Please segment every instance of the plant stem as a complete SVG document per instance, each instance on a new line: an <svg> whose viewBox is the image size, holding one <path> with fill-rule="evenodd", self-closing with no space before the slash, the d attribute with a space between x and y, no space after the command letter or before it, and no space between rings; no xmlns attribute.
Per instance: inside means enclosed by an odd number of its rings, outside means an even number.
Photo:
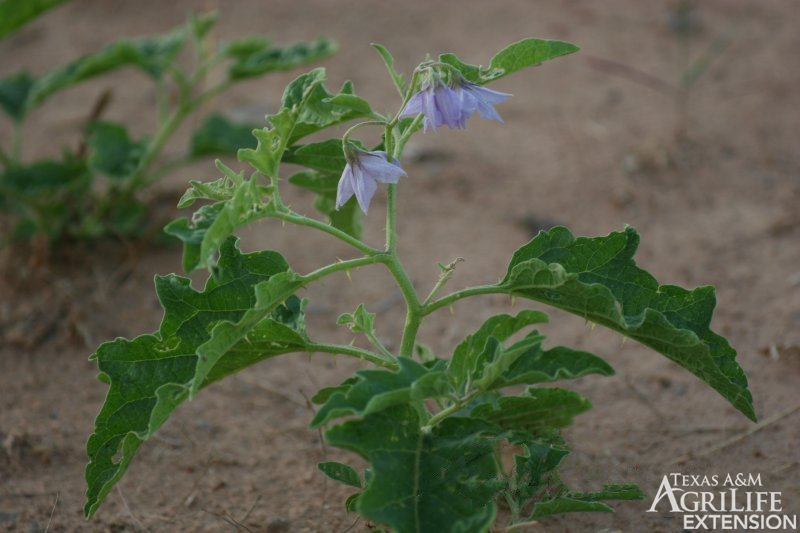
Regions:
<svg viewBox="0 0 800 533"><path fill-rule="evenodd" d="M395 371L399 367L394 363L373 352L352 346L346 345L327 344L321 343L310 343L306 346L309 352L319 352L352 356Z"/></svg>
<svg viewBox="0 0 800 533"><path fill-rule="evenodd" d="M279 211L274 217L284 221L299 225L311 227L329 234L339 239L365 254L368 256L376 256L386 253L368 245L362 241L328 224L315 219L300 215L291 211Z"/></svg>
<svg viewBox="0 0 800 533"><path fill-rule="evenodd" d="M370 342L385 356L391 360L394 360L394 356L377 337L374 333L366 332L365 335Z"/></svg>
<svg viewBox="0 0 800 533"><path fill-rule="evenodd" d="M409 357L412 355L417 333L421 324L422 316L422 307L415 289L400 261L396 254L390 254L389 259L386 263L387 267L395 279L401 291L406 302L407 310L400 346L399 355Z"/></svg>
<svg viewBox="0 0 800 533"><path fill-rule="evenodd" d="M388 255L375 255L337 262L318 269L302 276L303 286L336 272L347 270L373 264L381 263L385 263L389 261Z"/></svg>
<svg viewBox="0 0 800 533"><path fill-rule="evenodd" d="M186 102L181 102L175 110L161 126L153 140L148 147L138 164L137 169L128 179L121 191L126 194L131 194L146 185L149 180L147 174L150 166L162 151L168 139L191 111L191 106Z"/></svg>
<svg viewBox="0 0 800 533"><path fill-rule="evenodd" d="M469 403L474 397L483 392L482 390L477 390L456 401L451 405L432 416L428 421L426 425L427 428L432 428L444 419L463 408L463 406Z"/></svg>
<svg viewBox="0 0 800 533"><path fill-rule="evenodd" d="M14 163L20 163L21 157L22 135L22 123L19 121L15 121L13 129L13 140L11 158Z"/></svg>
<svg viewBox="0 0 800 533"><path fill-rule="evenodd" d="M457 291L425 305L421 312L422 316L426 316L443 307L446 307L459 300L468 297L485 294L503 294L509 292L501 286L497 285L482 285L467 288Z"/></svg>
<svg viewBox="0 0 800 533"><path fill-rule="evenodd" d="M7 167L11 165L11 160L8 155L2 147L1 145L0 147L0 162L4 165L2 166Z"/></svg>

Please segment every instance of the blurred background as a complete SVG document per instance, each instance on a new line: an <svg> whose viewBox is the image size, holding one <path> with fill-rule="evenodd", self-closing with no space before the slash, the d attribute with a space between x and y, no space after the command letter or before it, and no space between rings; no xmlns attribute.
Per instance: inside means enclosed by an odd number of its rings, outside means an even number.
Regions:
<svg viewBox="0 0 800 533"><path fill-rule="evenodd" d="M426 293L438 277L437 263L464 257L450 288L492 282L503 276L510 253L541 230L562 223L579 235L601 235L632 224L643 237L636 261L664 283L717 286L718 307L712 326L737 349L764 426L753 426L698 380L654 352L558 312L545 332L551 339L602 354L619 372L612 378L587 377L575 387L593 401L594 409L576 420L566 437L574 449L564 474L575 488L589 490L606 481L639 483L651 498L665 473L721 474L741 472L761 473L765 491L782 491L785 514L800 512L800 453L797 449L800 363L800 150L799 12L792 1L721 0L644 2L625 0L380 2L323 0L122 2L72 0L49 11L0 42L0 78L26 68L37 76L121 38L163 33L184 23L191 15L218 9L219 20L210 37L217 44L249 34L265 34L280 45L326 37L338 43L338 51L324 61L331 91L347 80L381 112L394 112L401 103L371 42L380 42L393 53L398 70L408 73L427 55L453 51L466 62L485 65L502 47L525 36L565 40L581 46L581 52L511 75L491 87L515 95L497 108L506 124L472 119L467 130L418 134L407 147L406 178L399 187L399 251L416 284ZM51 531L291 531L345 531L356 519L341 507L345 491L324 480L314 467L318 461L345 457L323 446L307 425L311 412L306 398L354 370L356 363L315 355L284 356L261 364L215 386L182 407L154 439L143 446L127 474L91 523L82 519L84 445L106 390L87 358L101 341L156 331L162 314L152 287L153 275L181 271L179 245L114 237L84 243L28 241L3 247L0 259L0 530L41 531L52 514ZM126 123L135 137L153 131L159 105L149 78L127 68L57 93L31 113L24 125L21 159L56 158L80 139L90 112L104 93L103 119ZM309 291L309 334L348 343L353 336L334 319L362 302L380 316L376 327L390 346L398 344L404 309L387 275L373 268L330 279ZM351 252L322 235L264 220L240 232L243 250L280 249L294 269L304 273ZM203 103L199 116L215 110L232 120L263 124L263 115L277 111L284 86L309 66L247 81ZM646 513L648 501L616 503L616 514L543 519L532 531L677 531L681 520ZM511 308L508 298L482 296L435 316L421 331L421 340L443 355L488 316ZM186 165L160 179L144 199L167 206L158 214L168 220L189 179L208 181L219 177L210 161ZM367 242L382 242L385 202L379 191L364 225ZM189 117L164 148L163 159L180 153L201 118ZM313 214L313 194L286 188L287 201L299 212ZM12 143L11 121L0 122L0 145ZM368 530L362 521L351 530Z"/></svg>

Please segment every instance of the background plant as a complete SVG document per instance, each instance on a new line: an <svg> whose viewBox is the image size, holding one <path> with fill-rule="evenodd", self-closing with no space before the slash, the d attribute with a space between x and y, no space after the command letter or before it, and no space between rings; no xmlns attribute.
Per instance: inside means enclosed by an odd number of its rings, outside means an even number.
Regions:
<svg viewBox="0 0 800 533"><path fill-rule="evenodd" d="M716 299L710 286L689 290L659 283L632 261L640 238L632 227L597 238L577 238L561 226L542 233L516 251L502 280L441 295L457 264L440 265L441 275L424 298L411 282L397 253L396 199L404 181L387 184L386 243L378 248L361 240L357 198L352 198L336 211L337 186L370 150L351 139L361 127L381 128L383 141L370 151L386 154L385 166L401 162L405 145L427 119L432 126L462 127L473 113L491 117L489 110L470 105L465 94L523 68L576 51L574 44L526 38L498 52L486 68L465 63L452 53L421 63L409 78L397 72L388 50L376 44L402 99L396 114L384 118L347 83L336 95L326 88L324 69L315 69L295 79L285 90L280 111L267 117L268 127L254 131L258 146L239 150L239 159L252 167L248 174L217 163L222 177L209 183L194 182L181 201L183 206L206 200L191 218L172 222L166 230L184 241L183 269L209 268L210 274L202 291L192 288L189 279L174 274L156 278L156 289L165 312L158 333L104 343L93 356L110 390L88 443L86 515L91 516L128 467L139 446L158 429L178 405L204 387L256 362L290 352L341 354L369 362L378 368L360 371L340 385L323 389L311 399L318 407L311 426L328 426L323 435L330 444L358 453L369 465L363 473L343 463L325 462L318 466L327 476L358 489L346 502L346 507L396 531L486 531L497 520L498 506L508 508L508 530L542 516L573 511L611 511L605 500L642 498L642 492L633 484L610 484L588 493L570 490L559 478L558 469L569 450L559 431L591 406L586 397L547 384L590 374L611 375L614 370L597 355L563 346L546 346L539 329L549 318L543 311L530 309L491 317L443 358L416 341L423 319L465 297L500 293L542 303L579 315L641 342L697 375L749 418L755 418L747 381L728 342L708 328ZM381 264L391 273L407 305L398 353L390 352L375 333L376 316L362 305L340 316L337 322L368 338L372 349L315 341L306 333L301 289L331 274ZM240 252L233 231L262 217L314 228L349 244L357 255L303 274L291 270L277 251ZM316 192L317 206L328 221L302 216L284 203L281 196L281 163L306 166L285 181ZM342 138L302 143L303 137L360 117L369 119L350 128ZM402 118L419 97L428 102L422 113Z"/></svg>
<svg viewBox="0 0 800 533"><path fill-rule="evenodd" d="M51 241L67 238L96 238L110 235L137 237L153 228L141 193L162 177L180 166L202 157L233 153L241 146L251 144L251 124L236 124L215 113L205 117L192 136L184 155L168 160L160 159L164 146L183 122L212 99L236 83L277 71L288 70L329 56L336 47L327 39L281 47L275 46L262 36L248 36L217 46L211 33L217 16L209 14L191 18L185 25L160 36L120 40L36 78L25 69L0 80L0 104L13 126L11 146L0 146L0 211L11 215L13 228L6 240L26 239L42 233ZM100 120L111 99L111 92L102 93L88 114L84 134L75 147L64 148L61 159L22 160L23 125L27 117L44 102L62 90L125 67L134 67L153 80L158 103L156 127L151 137L133 138L125 124ZM214 70L225 70L220 82L208 83L209 75ZM31 3L29 7L49 8L52 2ZM18 6L19 2L5 2L2 7ZM15 27L9 23L2 31L12 31ZM24 10L6 10L20 15ZM187 52L192 59L182 61ZM36 10L26 14L35 17Z"/></svg>

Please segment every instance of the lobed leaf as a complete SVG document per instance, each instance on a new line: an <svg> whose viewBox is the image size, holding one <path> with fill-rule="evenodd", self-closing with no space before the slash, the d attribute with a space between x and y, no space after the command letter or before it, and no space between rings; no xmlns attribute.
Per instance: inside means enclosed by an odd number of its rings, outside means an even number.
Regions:
<svg viewBox="0 0 800 533"><path fill-rule="evenodd" d="M328 57L336 51L336 45L330 40L322 38L309 42L303 42L283 47L271 47L269 41L259 37L246 37L225 45L223 49L224 54L236 60L229 66L228 74L230 79L237 80L261 76L270 72L290 70Z"/></svg>
<svg viewBox="0 0 800 533"><path fill-rule="evenodd" d="M481 404L472 409L469 416L484 420L504 429L535 435L540 432L571 425L573 417L591 408L591 402L577 393L565 389L555 388L532 388L527 389L523 395L517 396L505 396L498 398L494 404Z"/></svg>
<svg viewBox="0 0 800 533"><path fill-rule="evenodd" d="M85 514L90 517L127 468L136 451L189 395L192 388L204 386L266 358L294 351L302 351L308 342L304 331L302 305L295 297L288 298L284 306L276 308L212 364L203 361L199 351L210 339L220 325L239 320L258 302L257 287L289 270L281 254L271 251L243 254L238 250L237 239L231 238L222 245L219 263L201 293L193 289L188 278L171 275L156 278L156 290L165 313L158 332L129 340L121 338L102 344L91 358L98 362L101 381L109 384L108 394L95 423L95 429L86 446L90 461L86 468L87 494Z"/></svg>
<svg viewBox="0 0 800 533"><path fill-rule="evenodd" d="M493 436L497 429L481 421L467 418L449 418L426 434L422 432L417 412L410 405L398 405L327 429L325 439L333 445L356 452L370 462L372 475L365 488L354 501L355 508L361 514L400 533L419 533L431 531L458 531L487 532L496 515L496 506L491 500L500 485L494 457Z"/></svg>
<svg viewBox="0 0 800 533"><path fill-rule="evenodd" d="M120 182L133 173L138 167L140 161L148 145L148 141L142 140L135 142L130 139L127 129L122 124L107 122L98 122L91 125L88 143L90 153L88 161L90 167L95 171L105 175L113 182Z"/></svg>
<svg viewBox="0 0 800 533"><path fill-rule="evenodd" d="M505 277L497 286L498 290L552 305L613 329L650 347L687 369L716 390L736 408L751 419L756 420L745 374L736 362L736 353L726 340L708 328L716 301L713 287L703 287L690 291L676 286L660 285L650 274L635 265L633 256L640 238L632 227L603 237L591 238L575 238L567 228L556 227L539 235L514 253Z"/></svg>
<svg viewBox="0 0 800 533"><path fill-rule="evenodd" d="M474 333L466 337L455 349L448 367L448 375L454 388L464 393L469 383L476 381L482 377L485 366L498 358L503 350L502 342L525 327L548 321L548 316L542 312L530 310L523 310L515 317L505 314L496 315L486 320L482 326Z"/></svg>
<svg viewBox="0 0 800 533"><path fill-rule="evenodd" d="M27 104L29 108L38 105L55 92L91 78L125 66L136 67L155 79L160 78L183 47L186 37L186 29L182 27L162 36L118 41L105 47L98 52L86 55L39 78L34 84L28 96Z"/></svg>
<svg viewBox="0 0 800 533"><path fill-rule="evenodd" d="M398 357L399 369L395 372L383 370L363 370L356 372L356 380L327 392L324 396L316 396L315 401L324 398L324 402L312 420L311 427L317 427L333 419L350 415L365 416L394 406L428 398L446 396L449 392L444 371L444 361L429 366L420 364L407 357Z"/></svg>

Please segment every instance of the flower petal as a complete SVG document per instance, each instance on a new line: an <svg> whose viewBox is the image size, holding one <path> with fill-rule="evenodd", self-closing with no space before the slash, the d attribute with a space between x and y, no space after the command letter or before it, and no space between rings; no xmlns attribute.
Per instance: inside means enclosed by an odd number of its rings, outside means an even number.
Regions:
<svg viewBox="0 0 800 533"><path fill-rule="evenodd" d="M399 163L396 159L391 163L387 161L385 152L379 151L372 151L374 152L363 153L359 159L359 163L364 174L377 181L384 183L397 183L400 177L407 177L406 172L400 167Z"/></svg>
<svg viewBox="0 0 800 533"><path fill-rule="evenodd" d="M340 209L354 194L353 181L353 173L350 164L347 164L338 183L336 202L336 210Z"/></svg>
<svg viewBox="0 0 800 533"><path fill-rule="evenodd" d="M513 94L496 91L474 84L470 84L466 89L477 96L480 99L489 104L495 105L503 102L509 98Z"/></svg>
<svg viewBox="0 0 800 533"><path fill-rule="evenodd" d="M360 207L365 215L368 213L369 205L374 194L377 188L377 183L373 178L363 172L361 168L355 167L353 170L353 187L355 195Z"/></svg>
<svg viewBox="0 0 800 533"><path fill-rule="evenodd" d="M452 129L464 129L465 123L462 111L462 100L460 92L455 91L449 87L443 84L438 86L434 92L435 105L441 116L441 123L446 125Z"/></svg>
<svg viewBox="0 0 800 533"><path fill-rule="evenodd" d="M400 114L401 117L414 116L424 111L424 106L425 100L424 91L419 91L412 96L406 104Z"/></svg>

